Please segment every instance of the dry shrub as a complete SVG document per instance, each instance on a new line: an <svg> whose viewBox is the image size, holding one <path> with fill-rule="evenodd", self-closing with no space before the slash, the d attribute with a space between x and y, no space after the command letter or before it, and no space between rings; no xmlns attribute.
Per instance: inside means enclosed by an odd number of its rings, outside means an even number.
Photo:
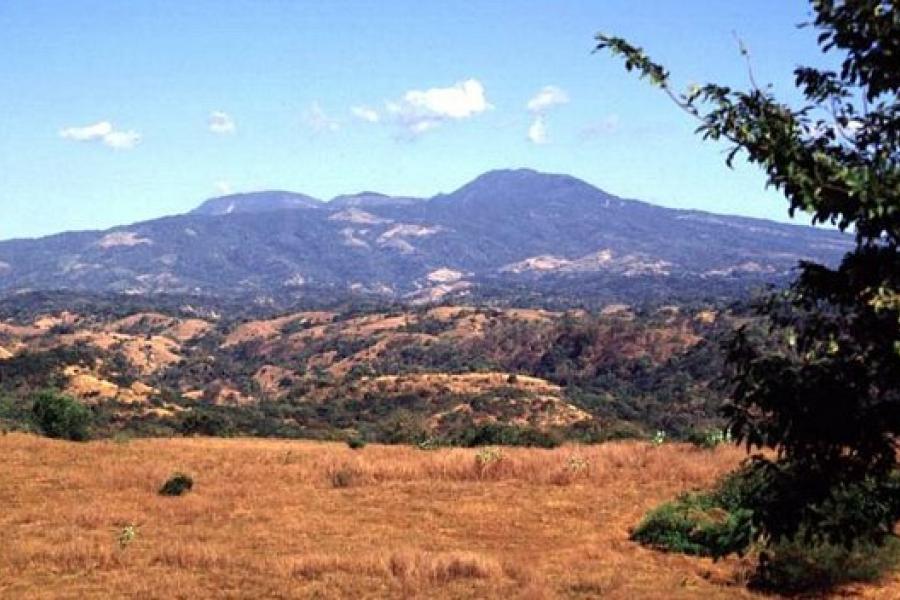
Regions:
<svg viewBox="0 0 900 600"><path fill-rule="evenodd" d="M430 553L426 552L401 552L392 554L388 561L388 567L391 574L398 579L424 581L440 584L445 584L455 580L464 579L491 579L503 577L503 570L497 561L471 552Z"/></svg>

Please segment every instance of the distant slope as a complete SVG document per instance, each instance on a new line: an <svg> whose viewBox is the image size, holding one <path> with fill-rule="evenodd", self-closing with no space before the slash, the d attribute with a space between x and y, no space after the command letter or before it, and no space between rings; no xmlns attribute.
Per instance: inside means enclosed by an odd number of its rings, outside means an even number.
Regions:
<svg viewBox="0 0 900 600"><path fill-rule="evenodd" d="M208 200L192 211L193 214L211 215L215 216L236 213L253 213L300 208L317 208L321 206L321 201L306 195L292 192L278 191L263 191L250 193L226 195Z"/></svg>
<svg viewBox="0 0 900 600"><path fill-rule="evenodd" d="M646 280L656 288L668 286L702 290L708 282L754 283L782 280L801 259L835 263L850 246L850 237L832 231L759 220L669 209L616 197L575 178L522 169L489 172L451 193L424 200L391 197L369 192L322 202L308 196L287 192L263 192L210 199L193 212L104 231L68 233L37 239L0 242L0 291L63 289L136 293L247 294L277 295L322 287L426 301L476 290L488 281L492 287L527 286L544 280L583 290L582 281L601 279L608 289L620 281ZM643 286L625 286L639 294Z"/></svg>

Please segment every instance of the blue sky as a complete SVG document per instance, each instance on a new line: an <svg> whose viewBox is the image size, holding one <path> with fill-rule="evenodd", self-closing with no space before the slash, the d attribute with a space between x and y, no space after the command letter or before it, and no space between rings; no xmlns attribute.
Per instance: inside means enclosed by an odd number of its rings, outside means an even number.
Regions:
<svg viewBox="0 0 900 600"><path fill-rule="evenodd" d="M820 64L813 31L794 27L808 18L808 5L798 0L614 0L422 1L180 0L162 1L2 0L0 14L0 239L42 235L64 230L102 228L189 210L205 199L229 190L287 189L325 198L366 189L396 194L427 196L452 190L486 170L521 166L576 175L614 194L671 206L786 220L785 202L776 192L764 190L764 177L753 167L724 168L722 148L702 142L693 134L694 124L655 89L625 73L618 61L591 52L596 31L617 33L643 46L684 85L712 80L746 87L746 74L733 31L750 47L757 79L771 82L783 97L794 99L791 70L799 63Z"/></svg>

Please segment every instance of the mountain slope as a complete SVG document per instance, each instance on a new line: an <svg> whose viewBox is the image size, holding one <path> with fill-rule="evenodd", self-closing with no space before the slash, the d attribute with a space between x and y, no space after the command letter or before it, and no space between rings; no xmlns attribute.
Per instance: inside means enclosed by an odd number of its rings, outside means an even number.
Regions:
<svg viewBox="0 0 900 600"><path fill-rule="evenodd" d="M229 295L290 293L322 287L428 299L476 288L482 283L525 286L550 278L564 282L602 276L607 287L616 279L648 278L656 285L683 285L686 279L701 281L730 280L757 282L782 278L802 259L834 263L850 245L849 237L833 231L690 211L679 211L616 197L573 177L522 170L488 172L456 191L426 200L388 197L369 192L322 202L308 196L286 192L263 192L210 199L193 212L104 231L68 233L37 239L0 242L0 291L67 289L140 293L161 292Z"/></svg>
<svg viewBox="0 0 900 600"><path fill-rule="evenodd" d="M292 192L278 191L263 191L250 193L226 195L208 200L192 211L193 214L211 215L215 216L236 213L253 213L302 208L319 208L322 202L309 196Z"/></svg>

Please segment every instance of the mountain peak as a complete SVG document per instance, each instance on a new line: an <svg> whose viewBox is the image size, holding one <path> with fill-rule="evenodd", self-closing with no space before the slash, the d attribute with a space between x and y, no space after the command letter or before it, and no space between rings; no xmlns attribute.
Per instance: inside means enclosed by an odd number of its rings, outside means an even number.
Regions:
<svg viewBox="0 0 900 600"><path fill-rule="evenodd" d="M277 190L233 194L209 199L190 213L195 214L217 216L235 213L256 213L305 208L320 208L323 203L318 199L299 193Z"/></svg>
<svg viewBox="0 0 900 600"><path fill-rule="evenodd" d="M609 194L581 180L569 175L546 173L527 168L494 170L484 173L450 194L441 196L439 203L451 203L461 208L475 203L484 208L486 200L494 207L510 208L534 203L541 204L565 202L589 202L606 201L612 198Z"/></svg>

